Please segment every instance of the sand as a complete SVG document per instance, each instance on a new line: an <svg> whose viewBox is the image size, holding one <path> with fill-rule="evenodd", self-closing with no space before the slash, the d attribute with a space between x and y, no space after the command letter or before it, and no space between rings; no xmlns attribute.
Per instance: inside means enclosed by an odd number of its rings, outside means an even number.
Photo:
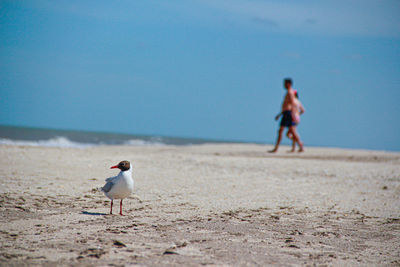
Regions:
<svg viewBox="0 0 400 267"><path fill-rule="evenodd" d="M287 147L282 147L278 154L268 154L269 146L246 144L215 144L183 147L167 146L131 147L56 148L0 146L0 221L0 266L60 265L97 266L201 266L305 266L400 266L400 153L322 148L308 148L304 154L286 153ZM108 215L110 201L97 189L104 184L104 179L118 173L108 168L124 159L131 161L134 167L135 195L123 201L125 216ZM118 214L118 204L113 213Z"/></svg>

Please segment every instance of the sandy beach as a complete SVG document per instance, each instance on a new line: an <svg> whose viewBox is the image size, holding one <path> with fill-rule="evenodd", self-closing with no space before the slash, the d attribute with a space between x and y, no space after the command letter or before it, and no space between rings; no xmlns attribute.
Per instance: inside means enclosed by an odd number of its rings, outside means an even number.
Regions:
<svg viewBox="0 0 400 267"><path fill-rule="evenodd" d="M62 265L95 266L205 266L400 266L400 153L322 148L308 148L305 154L289 154L283 146L278 154L267 153L271 146L247 144L212 144L191 146L102 146L82 149L9 146L0 146L0 208L1 212L0 237L0 266ZM125 216L108 215L110 202L98 189L104 185L104 179L119 173L108 168L122 160L132 161L136 193L124 201Z"/></svg>

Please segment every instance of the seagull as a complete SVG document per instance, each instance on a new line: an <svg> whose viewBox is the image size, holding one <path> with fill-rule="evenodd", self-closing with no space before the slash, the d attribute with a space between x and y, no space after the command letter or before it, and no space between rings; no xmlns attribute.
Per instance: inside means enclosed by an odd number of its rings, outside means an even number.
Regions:
<svg viewBox="0 0 400 267"><path fill-rule="evenodd" d="M120 161L118 165L112 166L111 169L116 168L121 170L117 176L108 178L105 181L107 182L101 189L108 198L111 199L111 203L110 214L112 214L113 200L116 199L120 199L120 215L122 215L122 200L127 197L133 192L134 186L134 182L132 178L132 170L130 162L125 160L126 161Z"/></svg>

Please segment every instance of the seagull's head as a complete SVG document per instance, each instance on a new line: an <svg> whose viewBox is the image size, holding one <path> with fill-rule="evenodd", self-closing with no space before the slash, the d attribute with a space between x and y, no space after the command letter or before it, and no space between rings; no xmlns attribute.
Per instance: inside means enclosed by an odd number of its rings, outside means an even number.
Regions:
<svg viewBox="0 0 400 267"><path fill-rule="evenodd" d="M111 169L116 168L120 169L121 171L125 171L129 170L131 166L130 167L130 162L125 160L120 162L118 163L120 164L111 167Z"/></svg>

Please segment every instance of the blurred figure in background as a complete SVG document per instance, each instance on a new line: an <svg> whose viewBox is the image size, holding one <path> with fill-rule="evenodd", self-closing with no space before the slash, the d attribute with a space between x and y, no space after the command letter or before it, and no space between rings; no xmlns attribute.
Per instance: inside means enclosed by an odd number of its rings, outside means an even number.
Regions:
<svg viewBox="0 0 400 267"><path fill-rule="evenodd" d="M295 91L292 87L293 83L289 77L284 80L284 87L287 91L282 105L281 112L275 118L277 121L281 115L282 117L278 133L278 137L275 146L273 150L269 151L271 153L277 152L281 141L283 132L286 127L288 128L287 134L293 141L295 145L296 142L299 146L299 152L304 152L303 144L300 139L296 129L297 122L296 124L295 120L298 119L298 121L300 116L297 118L293 117L295 113L302 113L301 110L299 112L299 104L302 104L296 99L295 95ZM303 110L304 113L304 107Z"/></svg>
<svg viewBox="0 0 400 267"><path fill-rule="evenodd" d="M297 90L294 90L295 100L295 105L293 105L292 112L292 119L294 123L295 123L294 128L296 128L300 122L300 115L302 115L305 111L305 110L301 102L300 102ZM288 138L292 139L292 150L289 152L295 152L296 144L296 142L293 137L291 130L289 129L287 133ZM302 145L301 147L299 143L299 152L303 152L304 151ZM300 141L300 138L298 134L299 139Z"/></svg>

